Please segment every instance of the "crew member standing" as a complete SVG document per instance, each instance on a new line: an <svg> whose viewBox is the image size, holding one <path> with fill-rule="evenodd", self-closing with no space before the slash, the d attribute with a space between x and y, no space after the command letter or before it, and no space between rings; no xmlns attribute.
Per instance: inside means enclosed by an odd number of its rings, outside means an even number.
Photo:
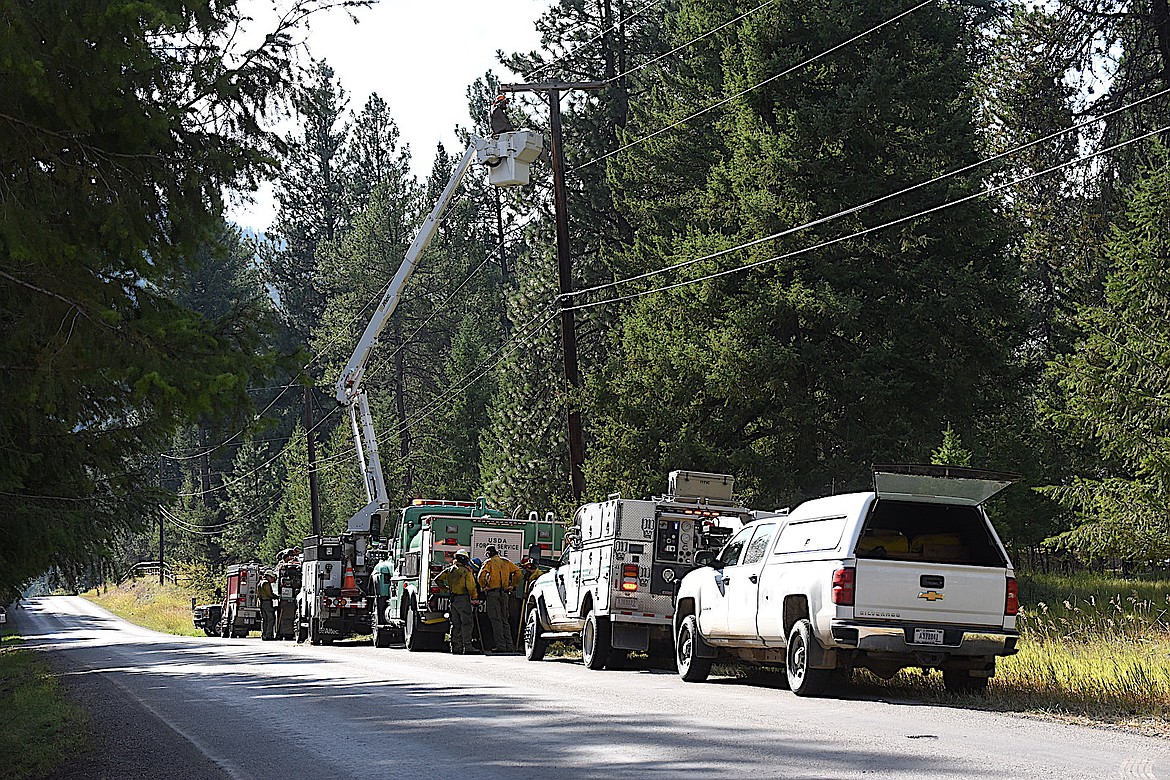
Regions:
<svg viewBox="0 0 1170 780"><path fill-rule="evenodd" d="M257 591L261 611L262 625L262 640L275 640L276 611L273 602L275 595L272 585L273 575L269 573L262 576Z"/></svg>
<svg viewBox="0 0 1170 780"><path fill-rule="evenodd" d="M485 549L489 557L479 572L479 585L486 598L488 616L492 626L493 638L496 652L509 653L514 652L509 621L509 616L511 597L520 581L520 569L514 562L500 556L495 546L490 545Z"/></svg>
<svg viewBox="0 0 1170 780"><path fill-rule="evenodd" d="M506 94L500 94L496 98L489 112L489 121L490 131L493 136L503 133L511 132L516 129L506 111L508 100Z"/></svg>
<svg viewBox="0 0 1170 780"><path fill-rule="evenodd" d="M472 635L472 603L478 599L475 577L470 567L470 559L465 549L460 549L455 554L453 563L442 571L436 578L436 583L447 588L450 594L450 616L451 650L453 654L465 654L471 649Z"/></svg>

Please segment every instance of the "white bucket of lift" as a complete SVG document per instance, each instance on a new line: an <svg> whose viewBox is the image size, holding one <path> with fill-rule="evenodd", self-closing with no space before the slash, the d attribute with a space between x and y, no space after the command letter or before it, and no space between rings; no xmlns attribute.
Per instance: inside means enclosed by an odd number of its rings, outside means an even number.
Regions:
<svg viewBox="0 0 1170 780"><path fill-rule="evenodd" d="M530 165L540 154L543 149L543 139L540 134L530 131L516 131L502 134L495 138L486 139L484 147L478 150L479 161L489 165L489 183L496 186L510 186L527 185L530 181Z"/></svg>

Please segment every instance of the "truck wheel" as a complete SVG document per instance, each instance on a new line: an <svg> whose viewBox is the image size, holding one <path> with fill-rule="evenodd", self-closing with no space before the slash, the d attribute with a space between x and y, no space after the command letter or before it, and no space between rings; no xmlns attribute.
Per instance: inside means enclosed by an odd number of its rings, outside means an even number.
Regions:
<svg viewBox="0 0 1170 780"><path fill-rule="evenodd" d="M596 615L596 611L590 611L587 616L582 634L582 648L584 665L590 670L599 670L603 668L608 660L611 650L611 626L608 618Z"/></svg>
<svg viewBox="0 0 1170 780"><path fill-rule="evenodd" d="M427 641L423 631L420 630L421 624L421 620L416 609L410 606L407 612L405 624L405 643L408 650L414 652L422 651L432 649Z"/></svg>
<svg viewBox="0 0 1170 780"><path fill-rule="evenodd" d="M204 626L204 630L207 636L212 637L219 636L219 632L216 628L208 627Z"/></svg>
<svg viewBox="0 0 1170 780"><path fill-rule="evenodd" d="M542 636L543 631L537 606L533 606L529 611L526 618L524 629L524 649L526 660L535 661L543 660L549 641Z"/></svg>
<svg viewBox="0 0 1170 780"><path fill-rule="evenodd" d="M985 694L988 688L989 677L974 677L966 670L959 669L957 670L943 669L943 675L944 687L948 692L958 694Z"/></svg>
<svg viewBox="0 0 1170 780"><path fill-rule="evenodd" d="M375 604L375 608L371 617L371 630L374 648L388 648L391 643L391 635L389 626L380 625L384 617L385 606L385 599L382 597L377 597Z"/></svg>
<svg viewBox="0 0 1170 780"><path fill-rule="evenodd" d="M810 622L804 618L795 624L789 634L787 652L786 674L790 689L796 694L802 696L816 696L823 693L831 681L833 670L811 668L811 643L816 642Z"/></svg>
<svg viewBox="0 0 1170 780"><path fill-rule="evenodd" d="M295 641L299 644L305 642L307 638L307 626L299 611L297 612L294 628L294 635Z"/></svg>
<svg viewBox="0 0 1170 780"><path fill-rule="evenodd" d="M701 657L697 654L702 640L697 627L697 618L693 615L688 615L680 626L676 644L676 654L678 671L683 680L689 682L702 682L708 678L714 658Z"/></svg>

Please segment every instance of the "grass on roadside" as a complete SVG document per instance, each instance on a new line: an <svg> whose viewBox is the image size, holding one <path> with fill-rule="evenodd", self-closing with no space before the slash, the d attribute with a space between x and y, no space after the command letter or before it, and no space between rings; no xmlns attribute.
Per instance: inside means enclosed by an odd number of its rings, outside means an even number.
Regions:
<svg viewBox="0 0 1170 780"><path fill-rule="evenodd" d="M84 713L63 698L56 677L45 661L37 656L36 651L19 649L20 639L13 628L0 630L0 762L4 777L19 780L43 776L61 765L79 751L86 738Z"/></svg>
<svg viewBox="0 0 1170 780"><path fill-rule="evenodd" d="M1170 582L1130 580L1083 573L1072 577L1041 575L1021 576L1022 608L1018 622L1021 638L1018 655L1000 659L986 698L946 694L939 674L922 675L918 670L905 670L888 682L862 672L856 676L862 691L929 701L975 704L998 710L1040 713L1136 726L1163 733L1170 729Z"/></svg>
<svg viewBox="0 0 1170 780"><path fill-rule="evenodd" d="M81 595L128 621L159 632L187 636L205 636L204 632L192 625L191 598L197 594L181 586L144 579L128 581L122 586L109 588L103 595L97 590L87 591Z"/></svg>

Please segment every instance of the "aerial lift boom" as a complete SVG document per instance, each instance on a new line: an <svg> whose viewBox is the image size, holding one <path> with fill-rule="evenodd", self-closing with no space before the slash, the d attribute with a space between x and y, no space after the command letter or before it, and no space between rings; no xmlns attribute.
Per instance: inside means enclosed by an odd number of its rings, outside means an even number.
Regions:
<svg viewBox="0 0 1170 780"><path fill-rule="evenodd" d="M380 536L382 520L390 507L378 452L378 442L368 399L362 381L370 355L380 335L390 320L398 304L403 290L438 227L439 222L474 159L489 167L489 182L497 187L529 184L529 166L543 150L543 137L538 133L522 130L502 133L486 138L474 136L434 207L423 223L364 331L336 386L338 404L348 407L368 504L349 519L348 530L358 538L356 566L362 566L370 535Z"/></svg>

